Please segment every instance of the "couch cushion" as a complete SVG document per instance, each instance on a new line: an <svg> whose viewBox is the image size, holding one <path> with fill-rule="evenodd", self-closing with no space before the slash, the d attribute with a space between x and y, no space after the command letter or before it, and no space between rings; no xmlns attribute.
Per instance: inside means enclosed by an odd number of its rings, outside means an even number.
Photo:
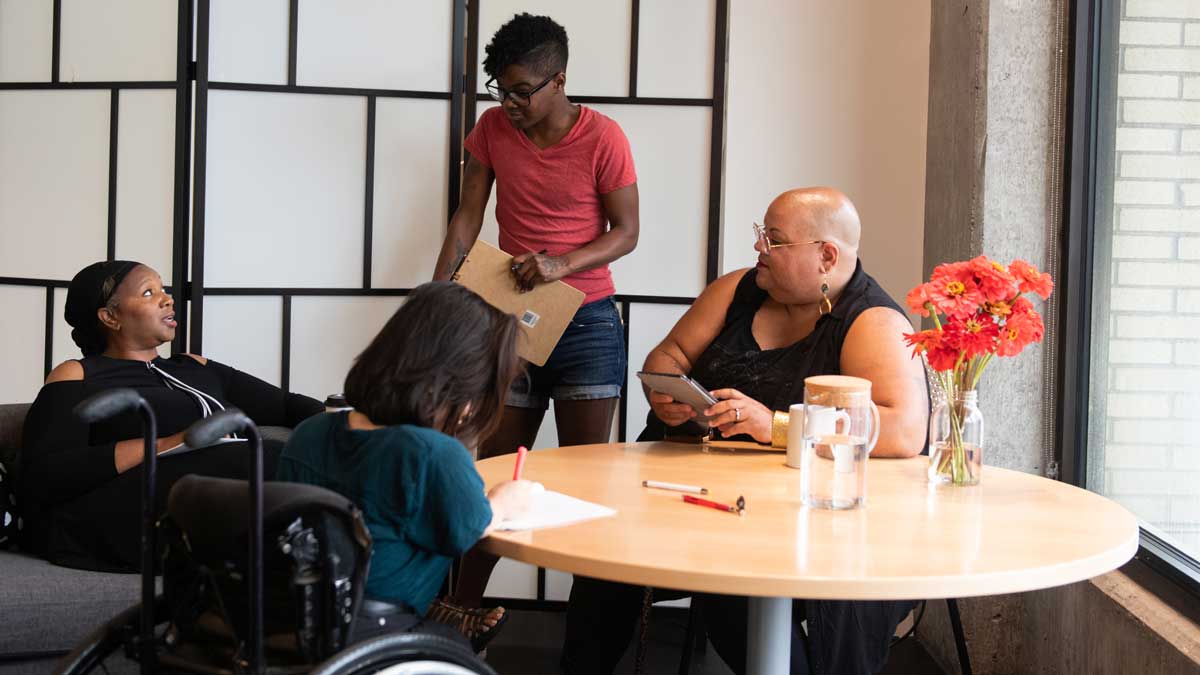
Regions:
<svg viewBox="0 0 1200 675"><path fill-rule="evenodd" d="M126 608L140 601L140 575L92 572L56 566L37 558L20 553L0 552L0 627L0 657L60 652L70 650L91 632Z"/></svg>

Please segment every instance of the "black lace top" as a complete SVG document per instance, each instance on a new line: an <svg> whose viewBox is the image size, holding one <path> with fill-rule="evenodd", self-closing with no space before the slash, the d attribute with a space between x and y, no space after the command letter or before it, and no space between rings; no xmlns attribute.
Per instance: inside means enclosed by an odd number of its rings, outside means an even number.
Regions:
<svg viewBox="0 0 1200 675"><path fill-rule="evenodd" d="M804 379L813 375L840 374L840 357L843 344L853 322L862 312L875 307L890 307L903 314L901 309L873 278L864 272L860 262L831 312L820 317L810 335L789 346L766 350L760 348L752 333L752 321L768 294L756 285L757 271L752 269L743 276L736 289L720 333L696 361L689 376L708 389L733 388L777 411L787 411L790 405L803 401ZM660 440L667 429L651 410L642 440Z"/></svg>

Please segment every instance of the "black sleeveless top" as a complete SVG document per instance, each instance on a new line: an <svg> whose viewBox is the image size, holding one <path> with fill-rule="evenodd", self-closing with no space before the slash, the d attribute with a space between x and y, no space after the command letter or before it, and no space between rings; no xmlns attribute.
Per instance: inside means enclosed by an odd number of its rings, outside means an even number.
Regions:
<svg viewBox="0 0 1200 675"><path fill-rule="evenodd" d="M740 280L728 309L721 332L696 361L689 376L708 389L733 388L777 411L787 411L790 405L803 401L804 379L815 375L840 374L840 358L843 344L852 324L862 312L875 307L887 307L903 314L903 310L862 267L861 260L831 312L820 317L811 334L787 347L765 350L760 348L752 333L752 324L755 314L769 295L756 284L757 270L751 269ZM666 432L666 426L650 411L647 426L639 440L659 440ZM690 423L678 429L681 434L698 433L700 428Z"/></svg>

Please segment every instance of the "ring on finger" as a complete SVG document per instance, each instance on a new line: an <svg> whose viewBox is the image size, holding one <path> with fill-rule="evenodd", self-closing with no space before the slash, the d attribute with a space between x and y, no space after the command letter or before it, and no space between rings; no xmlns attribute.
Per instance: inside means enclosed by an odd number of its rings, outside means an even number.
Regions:
<svg viewBox="0 0 1200 675"><path fill-rule="evenodd" d="M736 408L734 409L735 417L735 421L741 422L740 421L741 417L740 412L740 408Z"/></svg>

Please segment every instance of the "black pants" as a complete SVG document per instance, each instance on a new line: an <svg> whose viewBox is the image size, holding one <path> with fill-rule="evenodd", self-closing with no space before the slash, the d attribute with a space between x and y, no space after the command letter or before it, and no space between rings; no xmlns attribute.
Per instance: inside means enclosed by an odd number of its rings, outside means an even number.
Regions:
<svg viewBox="0 0 1200 675"><path fill-rule="evenodd" d="M562 667L568 675L608 675L612 672L628 648L640 616L643 600L643 588L624 584L576 576L570 593ZM655 590L655 600L663 600L691 596L703 613L709 639L720 656L736 674L744 673L746 668L746 641L748 602L746 597L696 594L681 591ZM801 625L805 618L803 601L794 601L790 672L794 675L806 675L810 672L807 640Z"/></svg>
<svg viewBox="0 0 1200 675"><path fill-rule="evenodd" d="M142 469L141 464L119 475L90 492L55 508L51 517L53 523L46 535L47 542L43 555L51 562L64 566L103 571L135 571L140 570ZM158 458L156 474L156 509L159 514L164 510L170 490L178 479L189 474L249 480L248 443L231 443ZM274 480L276 461L283 447L282 441L263 440L263 480Z"/></svg>

